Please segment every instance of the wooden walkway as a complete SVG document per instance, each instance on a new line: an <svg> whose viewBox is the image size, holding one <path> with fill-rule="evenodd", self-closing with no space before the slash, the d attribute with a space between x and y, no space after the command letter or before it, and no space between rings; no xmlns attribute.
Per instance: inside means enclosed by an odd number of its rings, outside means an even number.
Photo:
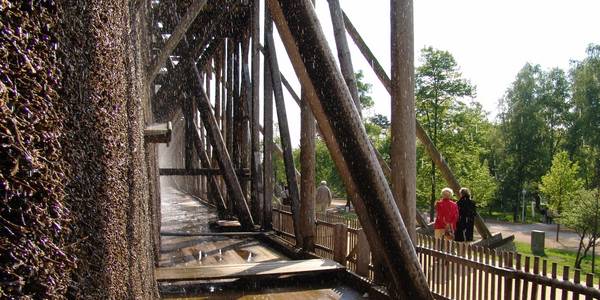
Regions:
<svg viewBox="0 0 600 300"><path fill-rule="evenodd" d="M309 273L314 276L343 271L345 271L345 267L330 260L322 259L307 259L309 260L282 261L255 263L231 264L194 267L180 268L182 267L158 268L155 271L156 281L173 281L196 280L212 280L221 279L244 278L275 277L287 275L303 275Z"/></svg>

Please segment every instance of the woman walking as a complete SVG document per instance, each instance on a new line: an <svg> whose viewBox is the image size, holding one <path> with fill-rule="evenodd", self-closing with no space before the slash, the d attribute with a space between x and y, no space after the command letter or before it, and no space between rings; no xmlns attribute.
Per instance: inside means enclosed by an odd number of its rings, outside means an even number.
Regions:
<svg viewBox="0 0 600 300"><path fill-rule="evenodd" d="M471 199L470 191L466 188L461 188L459 193L461 198L457 203L459 212L459 217L456 231L455 236L455 241L466 242L473 241L473 237L474 219L476 215L476 205Z"/></svg>
<svg viewBox="0 0 600 300"><path fill-rule="evenodd" d="M445 187L447 188L442 189L441 196L443 197L435 204L436 216L434 227L434 235L436 239L446 238L447 239L452 239L452 234L456 228L456 223L458 219L458 211L457 204L451 199L453 194L452 189Z"/></svg>

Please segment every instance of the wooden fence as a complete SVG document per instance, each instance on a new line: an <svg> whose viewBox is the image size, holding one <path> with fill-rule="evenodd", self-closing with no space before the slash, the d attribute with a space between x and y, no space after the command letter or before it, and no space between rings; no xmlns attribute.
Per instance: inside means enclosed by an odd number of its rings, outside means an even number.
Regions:
<svg viewBox="0 0 600 300"><path fill-rule="evenodd" d="M557 264L538 257L523 256L513 252L498 251L462 243L438 240L426 235L418 235L416 245L417 255L430 288L438 297L453 299L538 299L542 300L549 299L600 299L599 283L592 274L582 274L579 269L571 270L567 265L560 270ZM342 264L355 273L379 284L384 281L374 273L373 260L366 237L357 220L347 220L337 215L327 214L317 214L315 253L322 257L334 260ZM292 216L288 206L274 206L273 211L273 228L281 238L293 245L294 239Z"/></svg>

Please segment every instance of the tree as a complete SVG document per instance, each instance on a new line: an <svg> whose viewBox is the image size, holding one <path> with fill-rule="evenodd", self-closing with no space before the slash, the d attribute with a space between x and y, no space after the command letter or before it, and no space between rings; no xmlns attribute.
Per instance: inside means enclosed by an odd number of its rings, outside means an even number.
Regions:
<svg viewBox="0 0 600 300"><path fill-rule="evenodd" d="M355 77L359 96L359 100L363 109L371 109L374 105L374 101L370 95L372 87L372 84L364 82L364 75L362 70L355 73Z"/></svg>
<svg viewBox="0 0 600 300"><path fill-rule="evenodd" d="M569 205L565 206L565 210L560 217L560 221L567 226L575 231L579 237L579 243L578 250L574 267L580 269L582 260L587 254L589 250L595 243L598 239L600 233L600 229L598 219L600 215L599 193L581 189L573 193Z"/></svg>
<svg viewBox="0 0 600 300"><path fill-rule="evenodd" d="M500 190L502 197L509 200L513 209L513 220L517 221L521 194L521 189L527 189L532 194L537 194L535 190L542 175L545 174L551 163L550 144L547 123L542 114L544 106L544 99L541 95L546 95L551 92L545 90L548 85L543 84L545 74L539 65L526 64L519 72L515 80L507 91L501 102L500 125L501 137L505 145L498 171L503 179L500 183Z"/></svg>
<svg viewBox="0 0 600 300"><path fill-rule="evenodd" d="M564 205L564 201L569 201L575 192L583 188L583 181L578 178L579 167L577 162L571 162L566 151L561 151L554 156L550 170L542 178L542 182L540 186L540 190L544 196L548 199L550 209L551 209L559 214L563 211Z"/></svg>
<svg viewBox="0 0 600 300"><path fill-rule="evenodd" d="M578 162L572 163L566 151L561 151L554 156L550 170L541 178L540 190L546 197L549 201L549 208L556 214L560 216L564 208L565 202L571 199L575 192L583 188L583 182L578 176L579 167L577 163ZM557 222L556 239L558 242L560 229L560 222Z"/></svg>
<svg viewBox="0 0 600 300"><path fill-rule="evenodd" d="M591 44L587 49L587 56L584 60L576 62L571 70L573 99L574 107L574 125L571 131L572 135L580 149L587 149L593 161L595 180L589 183L591 188L596 188L600 189L600 45ZM579 153L584 155L584 159L587 159L585 153Z"/></svg>
<svg viewBox="0 0 600 300"><path fill-rule="evenodd" d="M391 124L387 116L379 114L375 114L373 117L369 118L370 122L377 125L383 129L387 129L386 130L390 128Z"/></svg>
<svg viewBox="0 0 600 300"><path fill-rule="evenodd" d="M449 110L463 97L471 97L475 95L475 89L462 75L454 58L449 52L435 49L431 47L427 47L421 50L421 57L422 65L417 68L416 73L416 102L417 118L424 126L428 134L437 148L444 154L444 145L438 145L439 137L445 127L451 120ZM430 217L433 218L435 201L437 197L437 176L434 162L430 159L430 185L431 189L429 206L430 208Z"/></svg>

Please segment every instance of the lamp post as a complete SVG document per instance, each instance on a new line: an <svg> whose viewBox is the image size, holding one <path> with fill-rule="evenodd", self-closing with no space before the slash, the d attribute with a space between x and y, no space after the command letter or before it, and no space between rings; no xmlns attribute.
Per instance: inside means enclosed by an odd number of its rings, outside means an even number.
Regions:
<svg viewBox="0 0 600 300"><path fill-rule="evenodd" d="M522 191L522 222L525 223L525 199L526 191L524 188Z"/></svg>

